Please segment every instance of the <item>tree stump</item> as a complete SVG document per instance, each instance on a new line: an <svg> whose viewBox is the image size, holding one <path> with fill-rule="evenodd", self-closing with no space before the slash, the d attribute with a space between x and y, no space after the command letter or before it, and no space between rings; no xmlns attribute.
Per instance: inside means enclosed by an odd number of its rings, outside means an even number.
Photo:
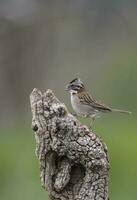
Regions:
<svg viewBox="0 0 137 200"><path fill-rule="evenodd" d="M40 169L40 177L42 185L48 192L50 198L54 200L108 200L108 180L109 164L106 145L102 141L98 136L89 130L87 126L81 124L73 115L69 113L65 105L59 101L51 90L47 90L47 91L43 93L37 89L34 89L31 94L30 98L32 114L32 129L34 130L36 141L36 154L39 161Z"/></svg>

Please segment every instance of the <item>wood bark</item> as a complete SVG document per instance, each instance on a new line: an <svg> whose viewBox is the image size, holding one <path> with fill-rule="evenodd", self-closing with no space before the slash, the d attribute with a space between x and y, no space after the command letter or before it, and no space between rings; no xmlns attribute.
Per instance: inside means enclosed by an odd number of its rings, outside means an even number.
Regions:
<svg viewBox="0 0 137 200"><path fill-rule="evenodd" d="M106 145L102 141L95 133L91 132L87 126L81 124L73 115L69 113L65 105L59 101L51 90L47 90L47 91L43 93L37 89L34 89L31 94L30 98L32 114L32 129L34 130L36 141L36 154L39 161L40 169L40 177L42 185L48 192L50 198L54 200L108 200L108 180L109 164Z"/></svg>

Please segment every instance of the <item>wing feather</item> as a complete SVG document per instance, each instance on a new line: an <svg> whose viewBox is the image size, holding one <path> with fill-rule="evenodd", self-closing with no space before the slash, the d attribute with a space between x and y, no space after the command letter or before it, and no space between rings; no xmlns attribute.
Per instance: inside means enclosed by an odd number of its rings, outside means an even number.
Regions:
<svg viewBox="0 0 137 200"><path fill-rule="evenodd" d="M107 111L112 111L111 108L107 107L106 105L96 101L95 99L88 94L86 92L86 96L85 93L81 94L83 95L79 95L80 101L82 103L86 105L89 105L94 108L98 110Z"/></svg>

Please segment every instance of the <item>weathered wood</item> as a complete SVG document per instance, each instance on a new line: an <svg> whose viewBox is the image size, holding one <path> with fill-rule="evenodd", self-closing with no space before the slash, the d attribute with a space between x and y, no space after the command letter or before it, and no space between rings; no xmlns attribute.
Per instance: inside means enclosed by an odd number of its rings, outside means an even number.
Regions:
<svg viewBox="0 0 137 200"><path fill-rule="evenodd" d="M65 105L58 100L50 89L43 93L36 88L31 93L30 98L32 113L32 128L35 132L36 144L37 144L36 151L40 166L40 176L42 185L48 192L51 199L58 200L108 200L108 179L109 163L107 153L107 147L98 136L89 130L87 126L81 124L73 115L69 113Z"/></svg>

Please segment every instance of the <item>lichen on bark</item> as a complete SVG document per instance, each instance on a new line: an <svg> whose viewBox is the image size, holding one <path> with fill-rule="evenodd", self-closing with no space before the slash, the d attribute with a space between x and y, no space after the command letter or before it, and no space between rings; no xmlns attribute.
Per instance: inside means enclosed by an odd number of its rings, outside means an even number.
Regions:
<svg viewBox="0 0 137 200"><path fill-rule="evenodd" d="M40 169L40 177L42 185L48 192L50 198L54 200L108 200L108 180L109 164L106 145L102 141L95 133L91 132L87 126L83 125L71 114L69 112L64 104L59 101L51 90L47 90L47 91L43 93L37 89L34 89L31 94L30 98L32 114L32 129L34 130L36 141L36 154L39 161Z"/></svg>

